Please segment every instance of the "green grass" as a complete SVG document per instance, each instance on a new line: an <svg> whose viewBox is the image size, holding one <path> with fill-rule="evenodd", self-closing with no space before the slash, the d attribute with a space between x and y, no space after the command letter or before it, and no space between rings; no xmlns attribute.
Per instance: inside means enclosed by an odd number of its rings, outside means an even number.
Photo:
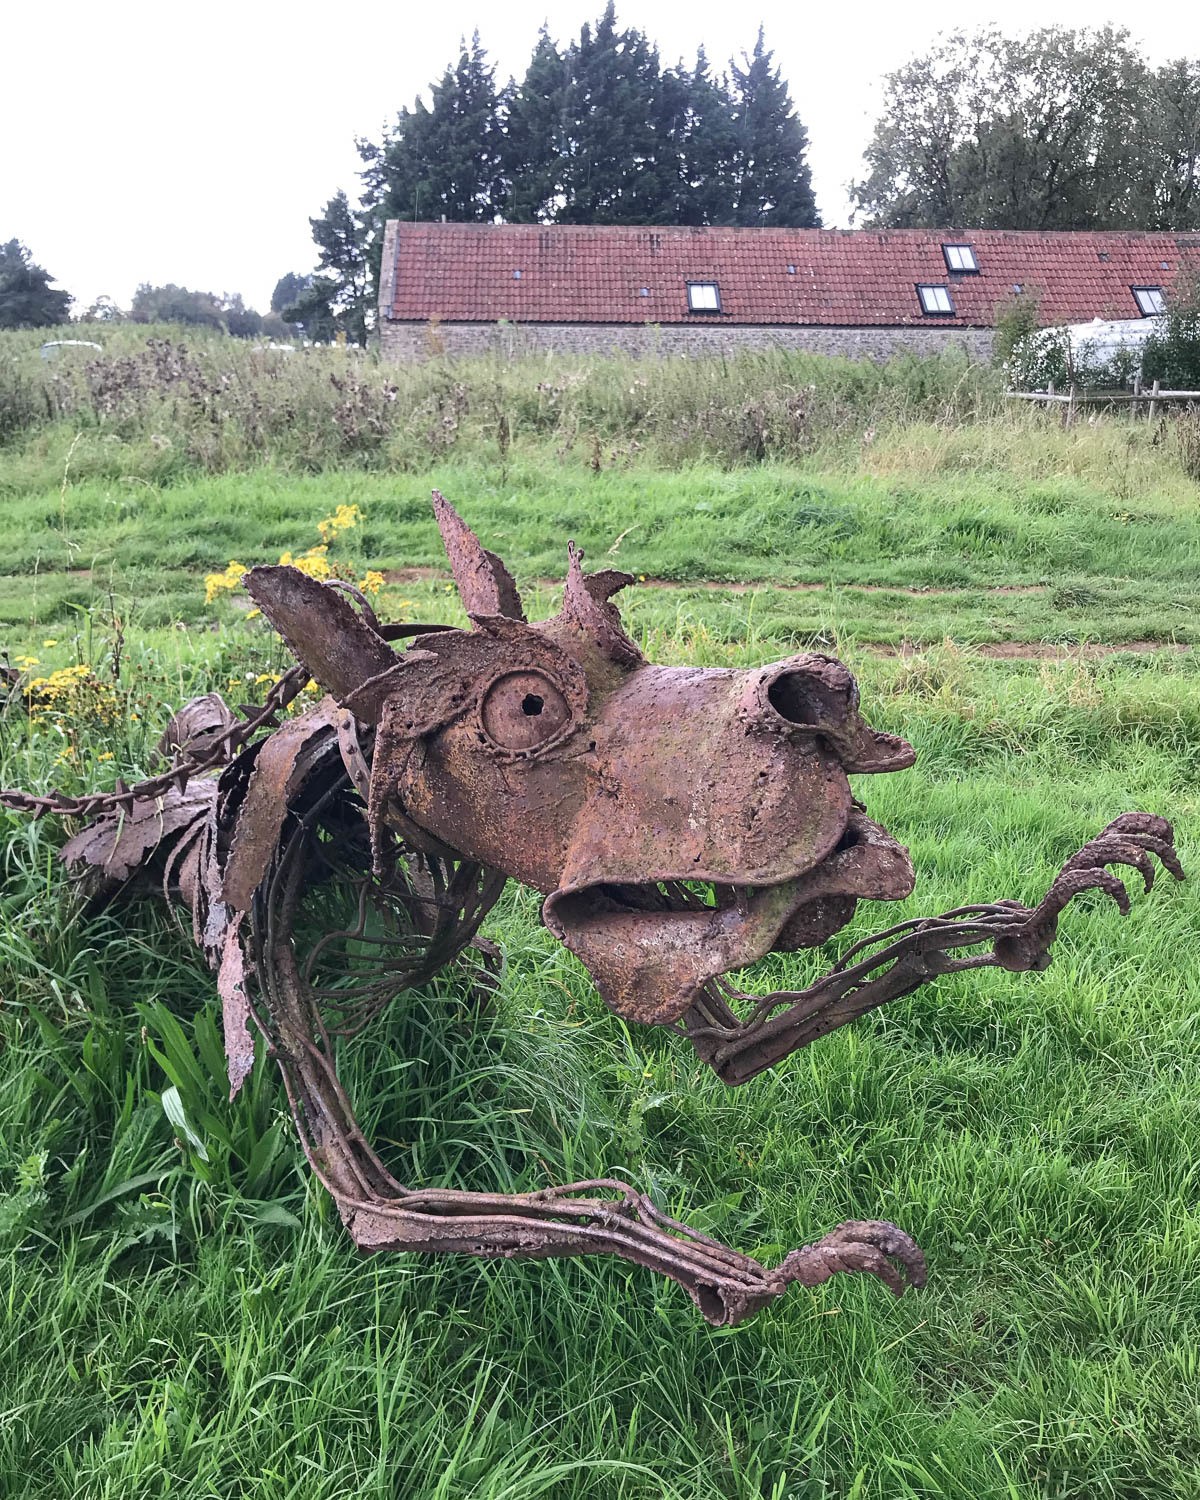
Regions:
<svg viewBox="0 0 1200 1500"><path fill-rule="evenodd" d="M958 975L835 1034L739 1091L725 1091L674 1038L622 1025L600 1003L585 973L538 924L536 899L513 887L486 926L510 959L493 1014L473 1024L453 979L406 997L343 1062L366 1123L399 1175L416 1184L523 1189L615 1171L650 1190L667 1209L770 1260L850 1216L895 1218L930 1254L930 1288L899 1303L857 1278L798 1291L737 1331L709 1331L676 1287L616 1263L357 1258L327 1198L303 1169L281 1095L266 1064L234 1106L225 1101L212 982L159 904L125 906L85 921L53 858L62 830L0 813L0 1493L36 1497L586 1497L601 1500L905 1500L905 1496L1085 1500L1200 1496L1200 1222L1196 1221L1200 974L1196 894L1165 878L1125 921L1095 895L1073 905L1046 975ZM1198 493L1150 440L1116 427L1068 433L1023 421L893 431L839 462L665 471L645 459L615 473L529 451L508 465L457 460L425 474L193 474L164 487L6 471L0 611L8 644L58 666L80 654L105 669L120 616L128 712L109 730L0 717L0 783L75 787L139 773L171 704L281 659L267 632L229 605L203 607L203 571L306 546L334 503L359 502L366 525L343 540L359 565L440 566L424 495L437 482L531 587L535 615L551 607L566 534L587 544L591 561L690 586L631 590L625 615L655 659L729 665L767 661L812 640L837 642L859 676L868 717L917 745L916 769L858 783L871 812L912 848L919 888L897 916L1006 895L1033 902L1078 843L1132 806L1176 818L1185 865L1196 870L1200 774L1200 665L1190 651L992 662L971 643L1195 640ZM388 586L385 611L460 619L440 574ZM771 962L755 986L800 981L826 954ZM808 591L698 589L700 580L819 583ZM167 1120L161 1096L173 1086L205 1157ZM928 647L912 657L870 650L904 640ZM892 917L861 912L845 942Z"/></svg>
<svg viewBox="0 0 1200 1500"><path fill-rule="evenodd" d="M732 582L762 584L755 596L640 590L625 607L649 627L672 627L690 619L735 638L748 614L771 640L847 639L881 643L1032 641L1194 641L1200 567L1200 487L1183 475L1152 431L1112 426L1071 433L1024 415L955 429L908 425L876 438L866 454L723 470L707 464L667 471L647 461L599 473L535 447L500 466L455 459L420 475L340 470L306 477L261 467L244 473L187 476L164 486L130 475L82 479L67 457L52 483L43 471L0 470L5 546L0 562L0 623L21 647L118 597L142 628L212 621L203 601L203 576L235 559L250 566L316 541L316 522L338 503L360 504L366 524L341 542L360 563L386 569L445 569L427 497L436 484L475 522L487 544L505 555L524 586L561 577L566 537L583 544L591 561L678 585ZM441 586L436 580L408 580L391 595L391 607L431 608ZM776 592L775 584L816 585L805 592Z"/></svg>

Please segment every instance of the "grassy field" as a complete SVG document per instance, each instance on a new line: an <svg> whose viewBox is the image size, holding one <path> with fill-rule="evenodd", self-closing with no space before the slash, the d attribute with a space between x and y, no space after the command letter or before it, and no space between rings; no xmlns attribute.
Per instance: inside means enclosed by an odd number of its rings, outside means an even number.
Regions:
<svg viewBox="0 0 1200 1500"><path fill-rule="evenodd" d="M606 1261L483 1265L449 1259L357 1259L326 1197L305 1172L274 1076L264 1065L235 1105L226 1104L212 981L160 906L120 907L85 922L53 856L63 831L0 812L0 1495L44 1497L348 1497L846 1500L1200 1497L1199 973L1195 892L1165 878L1125 921L1093 895L1072 906L1047 974L958 976L843 1030L739 1091L727 1091L675 1040L616 1021L575 962L538 924L536 898L513 887L486 927L509 957L495 1013L470 1029L453 980L405 998L344 1064L369 1129L407 1182L516 1190L616 1171L651 1191L669 1210L769 1260L851 1216L890 1217L911 1230L931 1257L930 1288L899 1303L856 1278L798 1291L738 1330L712 1332L671 1284ZM552 609L567 536L645 580L621 602L631 628L656 660L756 664L815 643L836 647L859 676L868 717L914 741L916 769L859 783L871 812L911 847L919 885L899 916L1004 896L1036 901L1064 858L1119 811L1141 807L1176 819L1184 862L1196 871L1200 771L1200 495L1160 430L1103 424L1073 430L981 409L967 422L887 407L753 463L694 452L680 465L608 433L597 468L592 444L523 428L501 444L483 432L422 464L344 461L309 475L284 452L252 468L195 464L154 472L150 438L56 418L0 447L0 644L37 674L87 660L104 683L120 650L114 714L0 715L0 785L82 787L140 774L172 704L213 684L241 701L282 661L273 638L230 597L205 605L204 574L305 549L335 504L359 504L365 520L335 546L353 567L384 570L381 614L460 621L426 503L436 483L514 568L539 614ZM777 962L750 987L795 981L883 920L877 909L823 954ZM166 1117L162 1096L173 1085L195 1139ZM587 378L614 391L627 372L603 368Z"/></svg>

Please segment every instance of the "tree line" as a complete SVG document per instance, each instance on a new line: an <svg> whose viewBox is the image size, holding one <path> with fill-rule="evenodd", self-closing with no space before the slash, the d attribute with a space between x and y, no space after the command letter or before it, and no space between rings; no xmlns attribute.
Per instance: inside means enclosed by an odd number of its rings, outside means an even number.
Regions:
<svg viewBox="0 0 1200 1500"><path fill-rule="evenodd" d="M311 285L313 276L292 274L280 279L273 294L270 312L265 315L246 305L241 294L218 294L175 285L139 285L128 308L121 308L111 297L101 296L79 314L80 321L99 322L175 323L210 329L243 338L291 338L297 334L297 324L286 322L280 313ZM53 285L54 277L35 263L28 248L15 239L0 245L0 328L47 327L68 321L71 296ZM313 328L316 337L332 338L336 329Z"/></svg>
<svg viewBox="0 0 1200 1500"><path fill-rule="evenodd" d="M701 49L693 65L663 66L656 46L637 28L619 26L611 0L600 19L561 46L543 27L521 80L500 84L477 33L413 107L404 107L378 141L359 140L362 190L357 203L339 191L310 222L317 253L315 272L281 277L272 300L272 312L311 338L366 340L373 318L384 225L388 218L513 223L820 226L808 162L808 136L760 28L752 50L715 72ZM1187 230L1200 228L1200 60L1181 57L1151 68L1124 29L1047 26L1017 37L990 28L947 36L885 78L882 110L865 153L863 178L849 187L856 227ZM0 247L0 327L35 314L47 322L65 294L33 285L40 271L15 241ZM260 315L208 294L169 288L139 288L138 300L243 329Z"/></svg>

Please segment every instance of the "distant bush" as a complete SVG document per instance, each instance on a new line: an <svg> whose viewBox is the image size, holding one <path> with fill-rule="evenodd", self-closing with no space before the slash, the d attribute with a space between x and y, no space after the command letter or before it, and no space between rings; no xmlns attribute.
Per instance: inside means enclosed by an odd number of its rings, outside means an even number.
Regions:
<svg viewBox="0 0 1200 1500"><path fill-rule="evenodd" d="M1017 293L997 310L993 348L993 362L1002 367L1007 366L1015 351L1041 328L1040 299L1033 290Z"/></svg>

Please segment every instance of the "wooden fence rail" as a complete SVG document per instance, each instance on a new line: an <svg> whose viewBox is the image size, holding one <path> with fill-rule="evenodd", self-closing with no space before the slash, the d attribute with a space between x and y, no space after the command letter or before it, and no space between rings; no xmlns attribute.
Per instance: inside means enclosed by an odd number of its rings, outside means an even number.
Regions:
<svg viewBox="0 0 1200 1500"><path fill-rule="evenodd" d="M1133 391L1080 390L1072 384L1066 393L1056 391L1051 381L1045 391L1005 391L1005 398L1037 402L1047 406L1062 404L1064 424L1071 425L1077 408L1084 406L1103 406L1127 404L1132 407L1145 403L1147 419L1154 419L1159 404L1184 403L1200 403L1200 391L1165 390L1157 380L1149 391L1143 390L1139 381L1135 379Z"/></svg>

